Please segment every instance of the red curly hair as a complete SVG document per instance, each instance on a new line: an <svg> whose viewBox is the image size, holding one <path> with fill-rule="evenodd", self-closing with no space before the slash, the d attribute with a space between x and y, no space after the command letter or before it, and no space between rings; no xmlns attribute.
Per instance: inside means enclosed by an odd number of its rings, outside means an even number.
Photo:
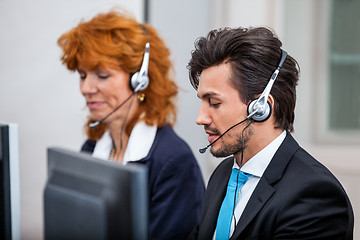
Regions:
<svg viewBox="0 0 360 240"><path fill-rule="evenodd" d="M58 44L64 52L61 59L68 69L72 71L78 70L79 62L90 69L94 69L98 67L105 66L124 70L130 74L139 71L142 63L146 43L150 42L150 51L149 68L148 72L150 81L149 85L143 92L146 96L146 100L140 104L140 107L132 119L129 119L126 129L128 135L134 126L138 121L143 120L149 125L156 125L160 127L167 125L173 126L176 120L176 107L173 99L177 95L178 87L172 79L170 75L173 71L172 63L170 60L170 52L154 28L147 24L140 24L129 14L121 13L118 11L112 10L107 13L102 13L97 15L89 21L81 21L78 26L63 34L58 40ZM102 123L93 129L89 128L89 123L94 122L90 117L85 126L88 137L93 140L99 140L107 128L106 123Z"/></svg>

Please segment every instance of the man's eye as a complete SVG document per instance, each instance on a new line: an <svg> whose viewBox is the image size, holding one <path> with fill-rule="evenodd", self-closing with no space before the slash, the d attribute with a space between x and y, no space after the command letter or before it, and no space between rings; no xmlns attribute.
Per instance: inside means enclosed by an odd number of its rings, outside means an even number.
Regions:
<svg viewBox="0 0 360 240"><path fill-rule="evenodd" d="M218 108L220 106L220 102L216 101L209 100L209 105L214 108Z"/></svg>

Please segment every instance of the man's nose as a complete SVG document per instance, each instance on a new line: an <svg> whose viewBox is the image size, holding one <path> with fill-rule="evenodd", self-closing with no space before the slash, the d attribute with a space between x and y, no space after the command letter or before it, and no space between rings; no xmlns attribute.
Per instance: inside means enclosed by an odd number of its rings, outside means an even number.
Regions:
<svg viewBox="0 0 360 240"><path fill-rule="evenodd" d="M198 115L196 119L196 124L199 125L209 125L211 123L211 119L208 113L207 112L205 107L204 104L201 104Z"/></svg>

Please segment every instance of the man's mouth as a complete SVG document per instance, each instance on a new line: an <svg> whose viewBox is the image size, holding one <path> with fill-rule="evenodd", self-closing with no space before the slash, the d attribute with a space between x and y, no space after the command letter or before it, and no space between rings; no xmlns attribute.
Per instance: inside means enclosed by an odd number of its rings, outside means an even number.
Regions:
<svg viewBox="0 0 360 240"><path fill-rule="evenodd" d="M217 139L220 134L218 130L215 129L205 128L205 131L208 136L208 140L211 144L215 139Z"/></svg>

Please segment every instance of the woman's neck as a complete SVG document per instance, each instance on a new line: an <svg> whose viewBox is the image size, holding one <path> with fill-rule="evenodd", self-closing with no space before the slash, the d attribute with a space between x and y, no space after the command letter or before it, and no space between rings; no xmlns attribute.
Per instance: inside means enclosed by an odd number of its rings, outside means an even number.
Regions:
<svg viewBox="0 0 360 240"><path fill-rule="evenodd" d="M114 161L121 162L122 162L128 142L130 136L126 133L125 128L127 126L123 126L123 124L112 124L110 125L109 126L109 130L110 134L113 144L113 146L109 157Z"/></svg>

